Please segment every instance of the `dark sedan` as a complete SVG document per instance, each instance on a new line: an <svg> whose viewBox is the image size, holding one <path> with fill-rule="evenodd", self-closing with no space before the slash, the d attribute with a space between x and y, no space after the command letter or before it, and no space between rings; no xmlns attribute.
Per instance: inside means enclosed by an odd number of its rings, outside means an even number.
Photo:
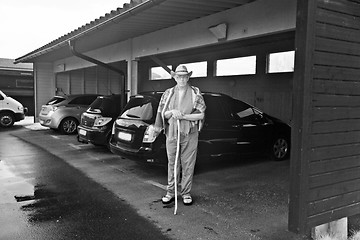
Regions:
<svg viewBox="0 0 360 240"><path fill-rule="evenodd" d="M253 106L224 94L216 93L202 93L207 107L205 114L205 121L204 126L200 133L199 138L198 157L215 157L224 155L265 154L274 160L283 160L289 157L290 147L290 137L291 129L289 125L276 118L268 115ZM162 92L145 92L131 97L121 114L115 122L113 128L110 143L110 149L114 153L127 158L166 164L165 137L163 133L154 138L149 137L149 129L154 123L157 109Z"/></svg>
<svg viewBox="0 0 360 240"><path fill-rule="evenodd" d="M111 132L112 127L115 120L121 111L121 95L110 95L106 96L99 96L82 115L80 124L78 127L78 142L91 143L95 145L101 145L108 146L110 138Z"/></svg>

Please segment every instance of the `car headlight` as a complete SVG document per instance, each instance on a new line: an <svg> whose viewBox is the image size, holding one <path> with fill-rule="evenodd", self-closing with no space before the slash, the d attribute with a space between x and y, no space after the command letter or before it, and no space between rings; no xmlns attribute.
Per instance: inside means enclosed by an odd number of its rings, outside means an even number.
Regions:
<svg viewBox="0 0 360 240"><path fill-rule="evenodd" d="M155 127L153 125L149 125L145 131L143 139L143 143L153 143L156 139L160 132L158 131L156 131Z"/></svg>
<svg viewBox="0 0 360 240"><path fill-rule="evenodd" d="M112 120L112 118L106 117L102 117L95 119L94 126L95 127L100 127L104 126Z"/></svg>

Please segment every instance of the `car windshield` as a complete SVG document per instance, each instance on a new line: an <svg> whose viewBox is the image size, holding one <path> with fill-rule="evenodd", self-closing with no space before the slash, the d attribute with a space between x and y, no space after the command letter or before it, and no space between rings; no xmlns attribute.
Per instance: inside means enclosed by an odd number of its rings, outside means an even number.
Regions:
<svg viewBox="0 0 360 240"><path fill-rule="evenodd" d="M100 110L102 115L105 116L116 116L119 114L121 106L120 98L115 98L113 99L105 97L98 97L90 106L89 111Z"/></svg>
<svg viewBox="0 0 360 240"><path fill-rule="evenodd" d="M154 109L157 110L153 106L154 102L151 98L147 98L142 96L137 96L130 99L130 100L125 107L122 114L121 114L120 118L130 119L147 120L151 120L154 116Z"/></svg>
<svg viewBox="0 0 360 240"><path fill-rule="evenodd" d="M52 105L57 104L65 100L65 99L64 97L56 96L54 97L47 102L46 105Z"/></svg>
<svg viewBox="0 0 360 240"><path fill-rule="evenodd" d="M231 107L232 107L232 111L235 116L240 119L247 121L253 121L256 119L256 115L261 115L262 113L258 110L247 104L243 102L238 100L234 100Z"/></svg>

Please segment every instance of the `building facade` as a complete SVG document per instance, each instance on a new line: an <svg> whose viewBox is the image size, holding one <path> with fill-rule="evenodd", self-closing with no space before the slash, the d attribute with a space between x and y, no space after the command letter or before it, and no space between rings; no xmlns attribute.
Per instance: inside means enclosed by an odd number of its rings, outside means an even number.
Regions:
<svg viewBox="0 0 360 240"><path fill-rule="evenodd" d="M0 89L6 94L10 96L18 101L28 108L27 116L34 116L35 112L34 95L34 88L33 63L26 63L14 64L14 59L10 59L0 58Z"/></svg>

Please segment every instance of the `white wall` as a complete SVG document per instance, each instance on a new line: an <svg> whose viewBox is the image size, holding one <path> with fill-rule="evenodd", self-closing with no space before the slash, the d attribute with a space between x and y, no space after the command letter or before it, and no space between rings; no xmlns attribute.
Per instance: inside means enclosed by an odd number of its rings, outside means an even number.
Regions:
<svg viewBox="0 0 360 240"><path fill-rule="evenodd" d="M55 92L55 75L53 71L53 65L49 63L35 63L34 66L34 78L36 79L35 84L35 115L37 119L39 113L41 109L41 106L51 99L54 96Z"/></svg>

